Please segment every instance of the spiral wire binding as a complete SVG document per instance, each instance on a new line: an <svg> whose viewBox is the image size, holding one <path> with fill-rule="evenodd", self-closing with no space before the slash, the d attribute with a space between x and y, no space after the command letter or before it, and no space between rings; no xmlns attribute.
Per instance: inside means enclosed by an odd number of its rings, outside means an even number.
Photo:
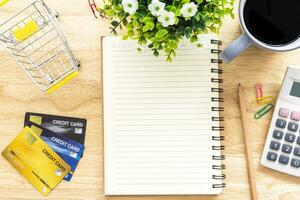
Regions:
<svg viewBox="0 0 300 200"><path fill-rule="evenodd" d="M219 48L219 46L223 43L219 40L211 40L211 44L217 45L218 49L211 49L211 53L213 54L217 54L218 58L213 58L211 59L211 63L221 64L223 60L219 59L219 54L222 52ZM212 97L210 101L218 103L223 102L224 102L224 98L220 97L219 96L220 94L224 92L223 88L217 87L212 87L211 90L212 93L218 93L217 97ZM217 175L212 175L213 180L223 180L227 177L226 176L225 174L221 174ZM224 111L224 107L223 107L219 106L214 106L210 109L214 112L219 112L219 113ZM213 144L212 149L213 150L221 151L225 149L225 145L214 145ZM212 116L212 118L211 118L213 122L220 122L224 121L224 117L218 116ZM213 170L221 170L225 169L225 165L224 164L218 165L213 164L212 167ZM223 74L223 70L218 68L212 68L211 71L212 74L219 74L217 75ZM221 136L212 136L212 140L214 141L218 141L220 142L225 140L225 137L220 135ZM214 160L218 160L218 161L226 159L224 155L213 155L212 158ZM217 83L218 84L223 83L223 79L219 78L211 78L211 82L213 83ZM224 126L212 126L212 131L222 131L224 130ZM226 187L226 183L223 183L219 184L212 184L213 189L214 188L222 188Z"/></svg>

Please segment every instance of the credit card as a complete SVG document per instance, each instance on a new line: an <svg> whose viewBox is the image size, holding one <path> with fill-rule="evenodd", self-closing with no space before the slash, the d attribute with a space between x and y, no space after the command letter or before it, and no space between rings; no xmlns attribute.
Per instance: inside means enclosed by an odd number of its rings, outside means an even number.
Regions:
<svg viewBox="0 0 300 200"><path fill-rule="evenodd" d="M30 122L29 122L25 125L29 127L45 142L71 167L71 171L64 177L64 180L69 181L71 180L75 170L82 156L84 150L84 146L81 144L62 135L57 134L34 123Z"/></svg>
<svg viewBox="0 0 300 200"><path fill-rule="evenodd" d="M56 153L29 127L25 127L19 134L5 149L2 153L3 157L10 162L11 165L26 179L42 194L46 196L57 186L68 173L71 169L69 165Z"/></svg>
<svg viewBox="0 0 300 200"><path fill-rule="evenodd" d="M24 125L28 122L32 122L36 124L40 125L44 128L48 129L56 133L64 136L70 139L74 140L83 145L84 145L85 139L86 128L87 124L87 119L69 117L61 116L51 115L36 113L27 112L25 115Z"/></svg>

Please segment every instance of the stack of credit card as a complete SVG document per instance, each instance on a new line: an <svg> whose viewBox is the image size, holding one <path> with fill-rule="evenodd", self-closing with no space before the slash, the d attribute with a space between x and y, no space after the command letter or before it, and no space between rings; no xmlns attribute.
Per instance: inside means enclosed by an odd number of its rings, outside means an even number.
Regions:
<svg viewBox="0 0 300 200"><path fill-rule="evenodd" d="M84 119L69 117L50 115L35 113L25 113L24 128L21 132L7 147L2 153L2 154L40 193L46 196L63 180L70 181L81 158L82 158L84 151L84 144L87 121Z"/></svg>

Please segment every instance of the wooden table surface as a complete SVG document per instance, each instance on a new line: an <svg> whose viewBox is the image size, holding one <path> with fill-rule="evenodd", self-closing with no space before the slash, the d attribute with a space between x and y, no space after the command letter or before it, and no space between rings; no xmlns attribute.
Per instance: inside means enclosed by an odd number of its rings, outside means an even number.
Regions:
<svg viewBox="0 0 300 200"><path fill-rule="evenodd" d="M237 85L240 81L244 86L247 97L248 115L255 168L257 173L258 193L260 199L279 199L284 200L299 199L300 191L300 179L275 172L260 166L259 162L271 116L271 112L260 120L253 119L253 113L260 108L250 103L254 100L254 85L259 82L263 84L265 94L277 96L287 64L300 65L299 50L286 53L277 53L269 52L253 47L249 49L230 64L221 66L225 72L223 76L225 82L223 86L225 90L225 123L226 149L223 153L227 155L225 163L227 167L225 171L227 187L220 196L155 196L105 197L103 193L103 174L102 113L100 35L109 35L108 22L102 19L94 19L91 13L86 0L47 0L47 4L60 13L60 22L75 56L80 60L82 64L80 75L73 81L52 94L45 94L39 91L10 57L2 47L0 51L0 150L2 151L18 133L22 127L25 112L37 112L86 118L88 122L86 138L86 149L85 154L78 167L71 183L62 182L46 199L65 200L101 200L105 199L120 200L147 200L170 199L197 200L238 199L245 200L250 198L245 159L242 129L237 101ZM27 181L16 172L4 158L0 156L0 199L6 200L25 199L44 199ZM237 17L233 20L228 17L224 22L224 26L220 34L224 47L240 34L240 30ZM7 18L31 2L28 0L14 0L5 6L0 8L0 19Z"/></svg>

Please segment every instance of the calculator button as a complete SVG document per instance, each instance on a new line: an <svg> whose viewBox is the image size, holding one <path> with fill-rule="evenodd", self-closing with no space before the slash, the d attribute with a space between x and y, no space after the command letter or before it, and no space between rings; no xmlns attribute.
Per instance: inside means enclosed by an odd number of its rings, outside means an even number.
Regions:
<svg viewBox="0 0 300 200"><path fill-rule="evenodd" d="M298 136L297 140L297 144L300 145L300 136Z"/></svg>
<svg viewBox="0 0 300 200"><path fill-rule="evenodd" d="M285 164L288 164L289 160L289 157L284 155L280 155L279 158L279 163L287 165Z"/></svg>
<svg viewBox="0 0 300 200"><path fill-rule="evenodd" d="M296 136L294 134L286 133L285 137L285 141L292 143L295 141Z"/></svg>
<svg viewBox="0 0 300 200"><path fill-rule="evenodd" d="M272 152L268 152L267 156L267 160L274 161L278 160L277 159L277 153Z"/></svg>
<svg viewBox="0 0 300 200"><path fill-rule="evenodd" d="M291 166L298 168L300 167L300 160L296 159L292 159L291 162Z"/></svg>
<svg viewBox="0 0 300 200"><path fill-rule="evenodd" d="M279 142L275 141L271 141L270 145L270 149L277 150L279 150L281 145Z"/></svg>
<svg viewBox="0 0 300 200"><path fill-rule="evenodd" d="M283 131L278 130L274 130L273 133L273 138L280 139L284 138L283 137Z"/></svg>
<svg viewBox="0 0 300 200"><path fill-rule="evenodd" d="M298 124L293 122L289 122L288 125L288 130L295 132L298 130Z"/></svg>
<svg viewBox="0 0 300 200"><path fill-rule="evenodd" d="M290 154L288 153L291 153L292 149L292 146L287 144L283 144L282 147L282 152Z"/></svg>
<svg viewBox="0 0 300 200"><path fill-rule="evenodd" d="M285 108L284 109L283 107L279 109L279 116L286 118L289 116L289 110Z"/></svg>
<svg viewBox="0 0 300 200"><path fill-rule="evenodd" d="M286 121L282 119L277 119L276 123L276 127L283 128L283 130L286 126Z"/></svg>
<svg viewBox="0 0 300 200"><path fill-rule="evenodd" d="M294 120L299 121L300 119L300 112L292 111L291 116L290 118Z"/></svg>
<svg viewBox="0 0 300 200"><path fill-rule="evenodd" d="M300 148L299 147L295 147L294 151L294 155L299 156L300 158Z"/></svg>

